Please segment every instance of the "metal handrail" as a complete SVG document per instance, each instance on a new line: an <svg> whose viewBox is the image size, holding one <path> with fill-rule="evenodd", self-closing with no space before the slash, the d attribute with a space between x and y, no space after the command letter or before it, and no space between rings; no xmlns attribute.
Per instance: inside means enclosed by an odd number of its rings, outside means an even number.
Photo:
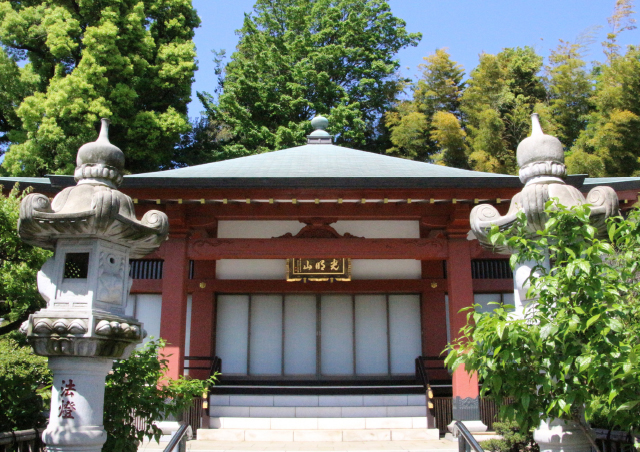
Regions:
<svg viewBox="0 0 640 452"><path fill-rule="evenodd" d="M470 452L472 448L476 452L484 452L483 448L479 444L478 442L469 431L464 424L464 423L460 421L455 421L455 427L458 431L458 446L459 452Z"/></svg>
<svg viewBox="0 0 640 452"><path fill-rule="evenodd" d="M425 361L423 356L418 356L415 361L416 369L416 377L423 386L427 392L430 388L429 380L427 372L425 370Z"/></svg>
<svg viewBox="0 0 640 452"><path fill-rule="evenodd" d="M205 367L206 366L185 366L184 369L187 370L209 370L209 377L214 375L216 372L221 373L221 358L217 356L184 356L185 361L210 361L210 365Z"/></svg>
<svg viewBox="0 0 640 452"><path fill-rule="evenodd" d="M415 361L416 373L416 378L422 385L425 392L427 411L427 419L428 427L431 428L435 427L435 406L433 402L433 393L430 384L428 374L425 367L424 356L418 356Z"/></svg>
<svg viewBox="0 0 640 452"><path fill-rule="evenodd" d="M178 430L168 443L163 452L171 452L178 446L177 452L186 452L186 444L187 436L191 427L190 425L186 424L182 424Z"/></svg>

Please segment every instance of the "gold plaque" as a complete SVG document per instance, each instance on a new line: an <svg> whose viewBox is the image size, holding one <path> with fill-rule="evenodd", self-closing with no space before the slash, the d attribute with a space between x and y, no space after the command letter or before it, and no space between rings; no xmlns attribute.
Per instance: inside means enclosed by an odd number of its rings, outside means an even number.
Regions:
<svg viewBox="0 0 640 452"><path fill-rule="evenodd" d="M319 258L315 259L309 258L291 258L286 260L287 281L351 281L351 259L347 258Z"/></svg>

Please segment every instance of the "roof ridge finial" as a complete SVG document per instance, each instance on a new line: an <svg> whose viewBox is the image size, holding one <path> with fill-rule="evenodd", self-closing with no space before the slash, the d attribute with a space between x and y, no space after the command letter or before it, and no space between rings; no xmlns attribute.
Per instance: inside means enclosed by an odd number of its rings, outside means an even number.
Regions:
<svg viewBox="0 0 640 452"><path fill-rule="evenodd" d="M332 144L332 139L334 137L324 130L328 127L329 123L328 119L321 115L316 115L311 121L311 125L315 130L311 134L307 136L307 144Z"/></svg>

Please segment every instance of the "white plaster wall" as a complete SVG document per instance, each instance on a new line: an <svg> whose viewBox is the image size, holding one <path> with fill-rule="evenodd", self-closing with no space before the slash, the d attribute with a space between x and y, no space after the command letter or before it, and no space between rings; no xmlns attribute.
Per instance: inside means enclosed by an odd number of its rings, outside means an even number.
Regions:
<svg viewBox="0 0 640 452"><path fill-rule="evenodd" d="M125 309L125 315L128 316L132 317L136 317L135 312L136 299L136 295L129 294L127 301L127 303Z"/></svg>
<svg viewBox="0 0 640 452"><path fill-rule="evenodd" d="M139 294L135 295L135 308L136 318L143 323L143 327L147 333L147 337L143 340L143 344L147 342L152 338L157 339L160 337L160 325L161 317L162 299L160 294Z"/></svg>
<svg viewBox="0 0 640 452"><path fill-rule="evenodd" d="M286 276L285 263L285 259L223 259L216 262L216 279L246 279L269 280L284 280Z"/></svg>
<svg viewBox="0 0 640 452"><path fill-rule="evenodd" d="M340 234L349 233L356 236L368 238L420 238L419 221L371 220L354 220L352 221L339 221L330 225Z"/></svg>
<svg viewBox="0 0 640 452"><path fill-rule="evenodd" d="M393 259L394 260L376 259L352 259L352 280L359 280L388 279L421 279L421 261L415 260Z"/></svg>
<svg viewBox="0 0 640 452"><path fill-rule="evenodd" d="M347 232L356 236L371 238L420 238L419 221L354 220L352 221L339 221L329 225L342 235ZM218 226L218 238L267 238L278 237L287 233L296 234L306 225L297 221L274 221L266 220L262 221L254 220L252 221L219 221Z"/></svg>
<svg viewBox="0 0 640 452"><path fill-rule="evenodd" d="M162 302L160 294L138 294L129 296L125 314L136 318L143 323L143 328L146 330L147 334L142 343L137 346L141 347L152 338L157 340L160 336L160 332L161 312ZM190 355L190 350L191 313L192 311L192 296L188 294L187 303L185 345L185 355ZM188 370L184 373L188 375ZM188 361L184 364L189 365Z"/></svg>
<svg viewBox="0 0 640 452"><path fill-rule="evenodd" d="M278 237L288 233L295 234L306 225L296 221L275 221L271 220L259 221L253 220L251 221L219 221L218 226L218 238L267 238Z"/></svg>

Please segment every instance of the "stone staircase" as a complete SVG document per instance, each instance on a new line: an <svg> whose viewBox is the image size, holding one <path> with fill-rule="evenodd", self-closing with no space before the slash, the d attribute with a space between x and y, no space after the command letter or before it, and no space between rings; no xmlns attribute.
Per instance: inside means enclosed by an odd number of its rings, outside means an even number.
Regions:
<svg viewBox="0 0 640 452"><path fill-rule="evenodd" d="M427 429L426 400L425 395L413 394L395 394L391 395L211 395L210 400L210 420L209 429L198 429L197 436L199 440L236 441L330 441L334 442L351 441L386 441L429 440L438 439L438 429Z"/></svg>

